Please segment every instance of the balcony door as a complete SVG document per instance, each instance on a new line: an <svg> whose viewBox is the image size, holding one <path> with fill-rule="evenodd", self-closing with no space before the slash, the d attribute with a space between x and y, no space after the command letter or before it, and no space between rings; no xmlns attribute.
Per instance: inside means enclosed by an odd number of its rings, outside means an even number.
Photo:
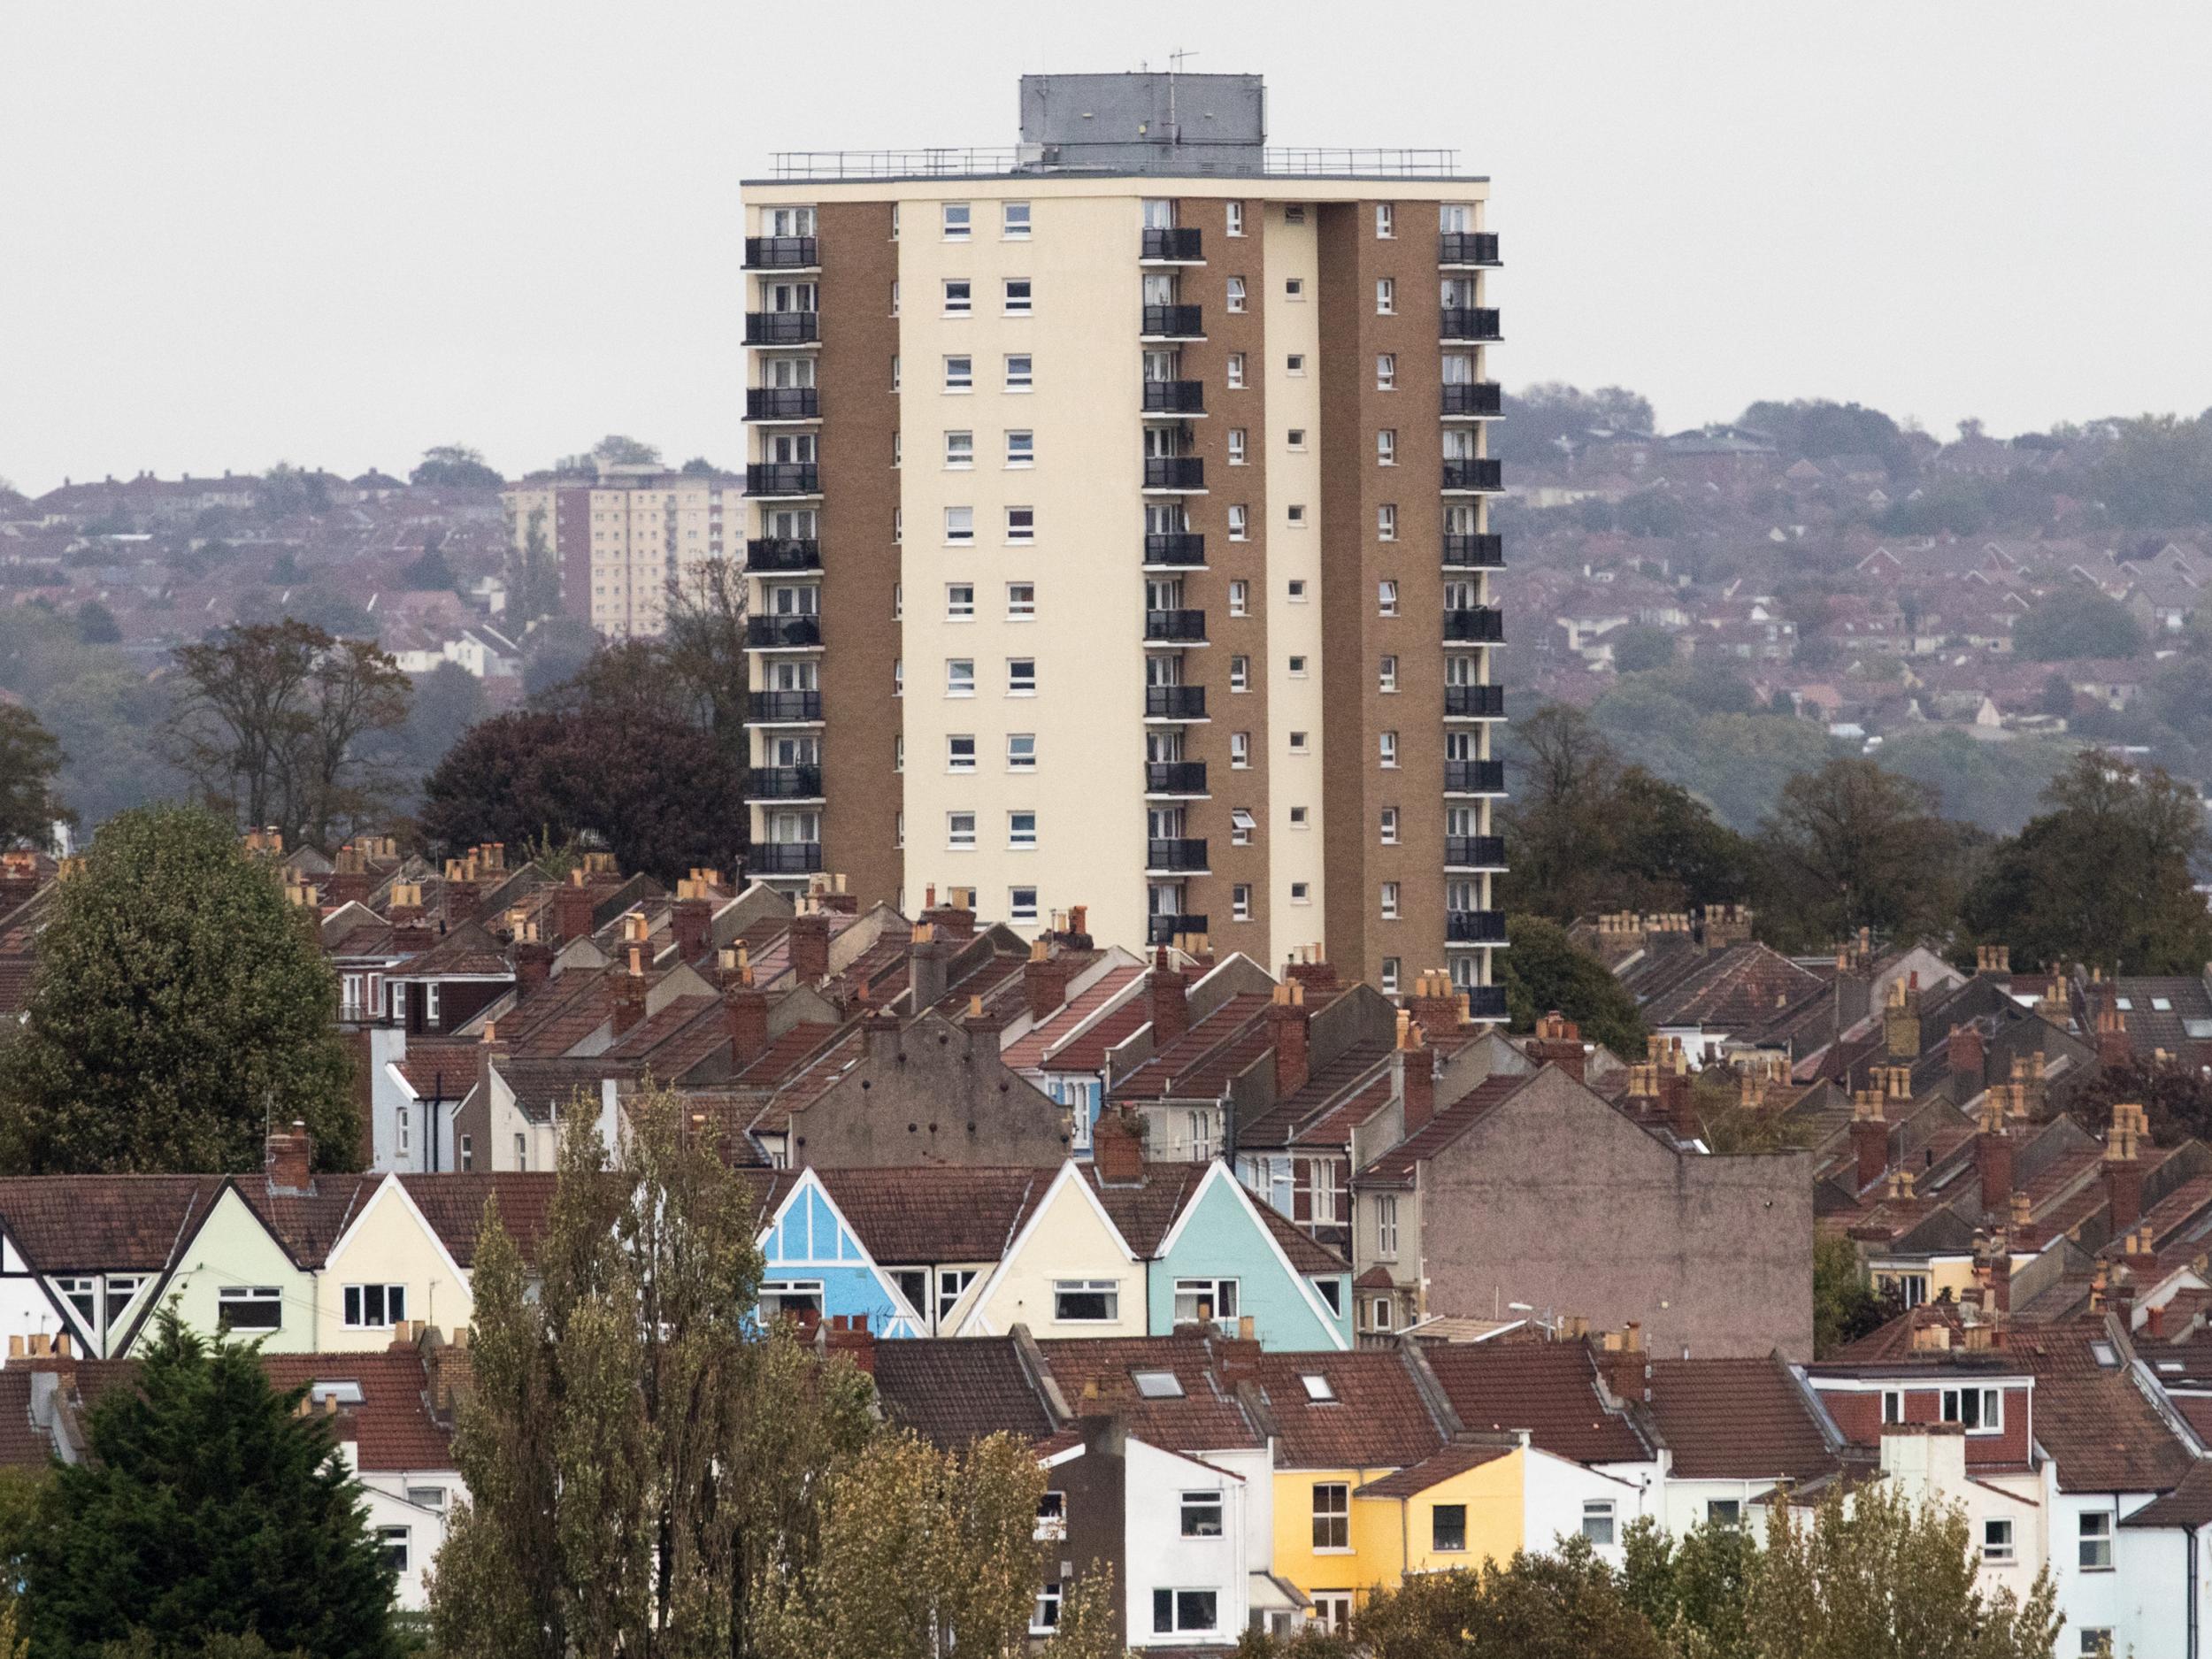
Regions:
<svg viewBox="0 0 2212 1659"><path fill-rule="evenodd" d="M813 432L778 432L770 436L767 446L769 460L778 464L814 465L818 457L818 436Z"/></svg>
<svg viewBox="0 0 2212 1659"><path fill-rule="evenodd" d="M811 281L771 281L763 284L764 310L772 313L811 313L818 310L818 286Z"/></svg>

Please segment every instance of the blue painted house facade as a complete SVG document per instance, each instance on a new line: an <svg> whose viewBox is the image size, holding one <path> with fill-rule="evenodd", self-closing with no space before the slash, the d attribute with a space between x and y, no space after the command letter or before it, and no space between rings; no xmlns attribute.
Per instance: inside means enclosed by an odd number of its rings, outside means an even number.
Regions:
<svg viewBox="0 0 2212 1659"><path fill-rule="evenodd" d="M1263 1348L1279 1351L1345 1350L1352 1346L1350 1269L1310 1241L1295 1238L1286 1245L1225 1162L1216 1161L1162 1240L1148 1268L1148 1327L1152 1334L1169 1334L1179 1322L1210 1316L1229 1330L1248 1317ZM1292 1248L1305 1260L1294 1263Z"/></svg>
<svg viewBox="0 0 2212 1659"><path fill-rule="evenodd" d="M803 1171L757 1239L764 1261L759 1304L763 1316L799 1313L864 1318L869 1330L879 1338L906 1338L923 1334L922 1323L864 1247L812 1171Z"/></svg>

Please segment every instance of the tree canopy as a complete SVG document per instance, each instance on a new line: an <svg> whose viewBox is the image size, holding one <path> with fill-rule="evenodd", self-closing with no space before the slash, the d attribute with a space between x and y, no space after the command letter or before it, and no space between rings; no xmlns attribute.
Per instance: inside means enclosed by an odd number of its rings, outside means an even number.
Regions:
<svg viewBox="0 0 2212 1659"><path fill-rule="evenodd" d="M410 472L410 482L417 486L453 488L498 488L504 485L503 475L487 465L480 451L472 447L457 444L434 446L424 453L423 460Z"/></svg>
<svg viewBox="0 0 2212 1659"><path fill-rule="evenodd" d="M10 1172L243 1171L259 1168L270 1119L306 1123L323 1167L350 1167L359 1154L349 1059L332 1022L338 988L311 931L311 918L288 902L274 867L245 851L226 825L199 809L163 805L125 811L103 826L79 870L58 885L43 933L24 1026L0 1048L0 1166Z"/></svg>
<svg viewBox="0 0 2212 1659"><path fill-rule="evenodd" d="M0 702L0 849L22 841L42 848L50 843L53 823L67 815L55 793L55 782L64 759L60 745L28 708Z"/></svg>
<svg viewBox="0 0 2212 1659"><path fill-rule="evenodd" d="M2079 658L2130 658L2142 650L2145 638L2137 621L2121 603L2093 589L2081 588L2054 594L2021 616L2013 629L2014 651L2026 661L2052 662Z"/></svg>
<svg viewBox="0 0 2212 1659"><path fill-rule="evenodd" d="M1496 956L1498 978L1505 987L1511 1029L1527 1033L1545 1012L1556 1010L1576 1023L1586 1040L1601 1043L1624 1056L1640 1056L1645 1050L1645 1027L1633 999L1601 962L1575 946L1563 927L1540 917L1517 914L1508 917L1509 949Z"/></svg>

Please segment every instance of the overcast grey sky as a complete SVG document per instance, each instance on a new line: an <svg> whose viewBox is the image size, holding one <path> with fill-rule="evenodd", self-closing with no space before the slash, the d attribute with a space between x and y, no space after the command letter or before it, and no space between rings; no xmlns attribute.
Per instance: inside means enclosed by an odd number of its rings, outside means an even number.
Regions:
<svg viewBox="0 0 2212 1659"><path fill-rule="evenodd" d="M1970 414L2004 432L2070 418L2212 404L2211 8L2201 4L1189 4L1172 8L1033 4L0 4L0 475L40 491L69 476L303 465L403 472L428 443L465 441L514 473L616 430L727 463L739 456L740 179L763 172L771 149L1011 142L1020 72L1133 68L1187 48L1192 70L1263 72L1277 143L1445 145L1494 180L1491 225L1504 235L1502 379L1626 384L1647 394L1670 427L1730 416L1755 396L1825 396L1868 401L1943 433Z"/></svg>

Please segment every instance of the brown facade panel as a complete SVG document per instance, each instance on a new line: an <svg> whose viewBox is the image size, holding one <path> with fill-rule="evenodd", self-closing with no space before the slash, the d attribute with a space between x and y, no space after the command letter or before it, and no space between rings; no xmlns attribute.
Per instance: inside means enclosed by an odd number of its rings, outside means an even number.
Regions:
<svg viewBox="0 0 2212 1659"><path fill-rule="evenodd" d="M893 765L902 713L895 691L895 664L902 647L895 605L901 563L893 529L899 502L898 475L892 464L900 403L891 386L892 360L899 349L897 320L890 315L889 296L898 271L889 203L824 204L818 210L822 337L817 376L824 419L820 430L823 658L820 671L824 720L824 861L827 871L844 874L863 905L898 900L904 882L897 833L901 795Z"/></svg>

